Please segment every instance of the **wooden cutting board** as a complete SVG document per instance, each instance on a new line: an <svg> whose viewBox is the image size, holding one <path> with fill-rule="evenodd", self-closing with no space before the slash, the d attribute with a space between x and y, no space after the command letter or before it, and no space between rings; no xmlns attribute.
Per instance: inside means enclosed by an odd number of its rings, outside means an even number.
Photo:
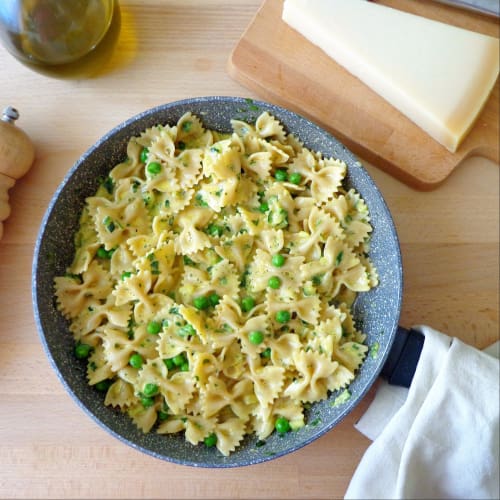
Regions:
<svg viewBox="0 0 500 500"><path fill-rule="evenodd" d="M374 92L281 20L283 0L265 0L232 52L228 62L228 71L232 77L267 100L288 108L311 119L328 130L358 155L417 189L428 190L438 187L466 157L478 154L499 162L499 86L498 82L475 125L456 153L451 153L424 132ZM499 37L499 20L425 0L381 0L379 3L475 31Z"/></svg>

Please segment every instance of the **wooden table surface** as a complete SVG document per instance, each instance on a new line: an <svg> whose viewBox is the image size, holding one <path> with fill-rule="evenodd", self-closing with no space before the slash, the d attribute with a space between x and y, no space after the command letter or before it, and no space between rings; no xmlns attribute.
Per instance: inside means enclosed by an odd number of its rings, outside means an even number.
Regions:
<svg viewBox="0 0 500 500"><path fill-rule="evenodd" d="M352 427L373 397L373 389L350 416L328 434L298 452L264 464L244 468L224 470L199 469L171 464L141 454L110 436L83 413L64 390L44 354L33 319L30 288L32 255L39 225L50 198L72 164L91 144L115 125L142 110L177 99L206 95L228 95L257 97L231 79L225 69L230 52L259 6L259 0L121 0L120 23L113 52L96 54L92 74L57 79L31 70L0 49L0 108L11 104L21 110L18 125L30 135L36 145L37 159L31 170L10 191L12 214L6 222L0 250L0 498L342 498L349 481L369 442ZM431 192L416 192L373 166L366 164L392 211L400 237L404 263L405 287L401 324L405 326L425 323L482 349L498 338L499 218L499 166L487 160L476 158L468 159L441 187Z"/></svg>

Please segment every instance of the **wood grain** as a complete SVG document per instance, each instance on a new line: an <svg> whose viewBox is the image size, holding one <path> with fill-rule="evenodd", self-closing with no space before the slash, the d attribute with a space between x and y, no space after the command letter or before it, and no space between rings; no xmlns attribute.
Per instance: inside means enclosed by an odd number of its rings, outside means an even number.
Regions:
<svg viewBox="0 0 500 500"><path fill-rule="evenodd" d="M75 498L270 499L323 499L342 498L353 473L370 442L353 428L374 395L373 389L356 410L329 434L295 453L269 463L233 470L201 470L162 462L134 450L110 436L83 413L64 390L43 351L34 322L30 295L33 249L41 219L56 188L75 161L91 144L120 122L149 107L183 98L204 95L239 95L257 98L257 94L235 82L224 69L230 53L260 6L260 0L204 0L202 9L196 0L121 0L121 27L114 51L93 67L90 76L74 78L49 77L25 67L0 48L0 107L12 104L21 111L20 125L35 142L37 158L31 170L10 190L11 216L7 219L0 254L0 498ZM480 157L466 160L438 190L419 193L366 161L366 165L392 211L401 242L405 276L405 290L401 322L402 326L425 323L482 349L498 337L499 166Z"/></svg>
<svg viewBox="0 0 500 500"><path fill-rule="evenodd" d="M301 35L281 20L283 0L266 0L235 47L228 61L228 71L234 78L266 99L275 101L314 120L329 130L357 153L417 189L428 190L438 187L465 158L474 155L481 155L498 162L499 156L499 87L498 82L475 125L456 153L451 153L429 136L402 114ZM498 22L487 17L466 12L430 1L402 0L383 0L379 3L472 30L498 37Z"/></svg>

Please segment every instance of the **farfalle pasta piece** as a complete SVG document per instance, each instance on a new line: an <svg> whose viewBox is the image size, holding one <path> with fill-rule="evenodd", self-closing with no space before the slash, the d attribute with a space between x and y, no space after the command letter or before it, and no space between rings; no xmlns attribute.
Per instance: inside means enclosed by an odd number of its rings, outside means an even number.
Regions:
<svg viewBox="0 0 500 500"><path fill-rule="evenodd" d="M203 157L202 166L203 164L203 173L205 177L209 177L213 176L218 180L225 180L237 177L241 170L241 163L239 150L232 147L232 143L231 139L227 139L213 144Z"/></svg>
<svg viewBox="0 0 500 500"><path fill-rule="evenodd" d="M246 355L243 353L241 345L235 338L231 338L227 346L224 347L219 357L221 366L221 369L225 376L233 379L237 379L241 378L248 368L247 365Z"/></svg>
<svg viewBox="0 0 500 500"><path fill-rule="evenodd" d="M214 211L218 213L225 207L236 203L238 199L238 181L237 176L225 179L220 179L213 181L202 180L198 185L197 196L200 196L209 207Z"/></svg>
<svg viewBox="0 0 500 500"><path fill-rule="evenodd" d="M360 366L366 356L368 349L366 345L355 342L346 342L340 345L334 346L333 358L352 372L355 372Z"/></svg>
<svg viewBox="0 0 500 500"><path fill-rule="evenodd" d="M129 249L128 245L121 245L113 251L110 261L109 273L114 281L120 280L123 276L127 274L133 268L135 259L133 253Z"/></svg>
<svg viewBox="0 0 500 500"><path fill-rule="evenodd" d="M262 250L270 254L275 254L280 252L283 248L285 244L284 234L282 229L267 229L260 232L258 239L256 241L256 245Z"/></svg>
<svg viewBox="0 0 500 500"><path fill-rule="evenodd" d="M249 290L252 292L259 292L264 290L269 287L269 280L274 277L278 278L280 283L279 292L280 297L286 295L290 297L299 286L301 282L301 276L297 271L305 259L300 256L288 256L284 257L284 262L280 267L276 267L272 262L273 256L257 248L254 259L250 267L248 276Z"/></svg>
<svg viewBox="0 0 500 500"><path fill-rule="evenodd" d="M210 146L213 142L212 132L204 128L199 118L190 112L186 112L177 122L177 133L176 140L178 145L182 144L183 147L194 148Z"/></svg>
<svg viewBox="0 0 500 500"><path fill-rule="evenodd" d="M299 173L306 179L312 196L318 205L332 198L341 185L346 173L346 167L345 163L339 160L332 158L319 159L314 155L308 149L304 148L292 162L289 168L290 172L295 172Z"/></svg>
<svg viewBox="0 0 500 500"><path fill-rule="evenodd" d="M74 318L80 314L82 310L92 305L95 300L104 300L112 292L112 282L103 269L97 262L93 261L89 266L87 270L80 275L76 276L71 275L60 277L54 279L59 310L68 318Z"/></svg>
<svg viewBox="0 0 500 500"><path fill-rule="evenodd" d="M258 356L266 347L266 337L269 337L268 328L269 328L267 315L261 314L256 316L248 318L239 330L237 335L240 340L242 352L252 357ZM264 342L257 344L253 343L250 337L252 332L260 332L264 337Z"/></svg>
<svg viewBox="0 0 500 500"><path fill-rule="evenodd" d="M346 165L343 161L332 158L327 158L318 162L319 166L319 170L315 174L311 180L311 184L310 188L313 196L320 203L329 199L337 192L346 174Z"/></svg>
<svg viewBox="0 0 500 500"><path fill-rule="evenodd" d="M193 361L198 353L204 353L208 350L187 324L174 320L168 320L168 326L163 326L163 330L159 333L156 348L158 355L163 359L170 359L180 354L188 352Z"/></svg>
<svg viewBox="0 0 500 500"><path fill-rule="evenodd" d="M234 267L228 260L223 260L213 266L210 272L212 285L210 289L221 297L225 295L232 297L236 297L238 296L240 280L239 276Z"/></svg>
<svg viewBox="0 0 500 500"><path fill-rule="evenodd" d="M156 340L152 336L147 333L145 326L140 326L134 329L133 340L126 330L107 325L99 329L98 333L101 339L104 350L104 357L114 373L125 367L128 363L131 355L137 352L144 358L149 358L155 354Z"/></svg>
<svg viewBox="0 0 500 500"><path fill-rule="evenodd" d="M295 301L295 311L298 317L303 321L308 323L312 325L316 325L320 314L320 309L321 303L319 298L315 295L316 296L307 296L297 297Z"/></svg>
<svg viewBox="0 0 500 500"><path fill-rule="evenodd" d="M270 356L272 361L275 366L281 366L287 369L294 366L294 359L293 357L294 353L302 347L302 342L299 336L296 334L286 333L288 334L282 334L275 338L271 339L268 343L270 350Z"/></svg>
<svg viewBox="0 0 500 500"><path fill-rule="evenodd" d="M340 364L338 364L334 372L328 377L326 382L328 390L332 392L346 387L353 381L354 377L354 373L346 367Z"/></svg>
<svg viewBox="0 0 500 500"><path fill-rule="evenodd" d="M184 189L191 188L199 180L202 168L203 150L201 149L188 149L180 153L176 159L176 176L180 189Z"/></svg>
<svg viewBox="0 0 500 500"><path fill-rule="evenodd" d="M145 207L142 199L135 198L130 202L125 201L118 203L111 202L103 198L94 198L88 200L89 205L94 221L97 233L106 250L111 250L131 237L140 234L148 232L149 216Z"/></svg>
<svg viewBox="0 0 500 500"><path fill-rule="evenodd" d="M277 146L271 142L261 138L256 140L258 146L260 151L265 151L270 153L271 162L272 166L277 167L282 166L286 164L290 157L282 148Z"/></svg>
<svg viewBox="0 0 500 500"><path fill-rule="evenodd" d="M245 171L246 172L251 175L255 174L258 179L264 180L270 175L272 163L272 156L270 152L266 151L258 151L247 156L242 158L242 166Z"/></svg>
<svg viewBox="0 0 500 500"><path fill-rule="evenodd" d="M217 438L216 443L217 448L222 455L227 456L235 450L242 440L246 432L246 423L238 418L231 418L222 423L216 425L215 432Z"/></svg>
<svg viewBox="0 0 500 500"><path fill-rule="evenodd" d="M189 205L194 194L194 189L179 189L171 192L165 192L153 194L150 193L151 201L146 200L146 203L153 216L160 215L163 221L169 221L169 217L175 215L187 206Z"/></svg>
<svg viewBox="0 0 500 500"><path fill-rule="evenodd" d="M109 363L106 358L106 354L102 345L96 345L93 349L91 354L88 359L87 370L87 378L89 385L94 385L110 378L113 376L113 371Z"/></svg>
<svg viewBox="0 0 500 500"><path fill-rule="evenodd" d="M200 208L194 208L190 207L179 214L177 218L178 223L181 228L180 234L176 237L174 242L176 254L191 254L211 246L210 238L200 228L206 225L212 216L207 210Z"/></svg>
<svg viewBox="0 0 500 500"><path fill-rule="evenodd" d="M210 376L217 375L220 371L224 371L224 364L210 352L201 352L197 353L194 353L192 357L191 370L196 381L199 386L203 386L207 384Z"/></svg>
<svg viewBox="0 0 500 500"><path fill-rule="evenodd" d="M370 259L364 255L360 255L359 258L361 263L365 268L368 281L370 289L376 287L379 283L379 277L378 272L376 268Z"/></svg>
<svg viewBox="0 0 500 500"><path fill-rule="evenodd" d="M139 136L135 137L131 139L132 142L136 142L138 144L143 148L148 148L151 144L160 134L162 129L164 128L163 125L158 124L148 128L142 131Z"/></svg>
<svg viewBox="0 0 500 500"><path fill-rule="evenodd" d="M228 388L227 383L220 377L214 376L210 376L207 383L203 388L201 392L203 403L203 408L204 416L208 418L218 414L224 407L230 407L234 414L248 417L250 411L245 404L243 398L252 385L245 379L241 380L235 384L233 388Z"/></svg>
<svg viewBox="0 0 500 500"><path fill-rule="evenodd" d="M187 441L194 445L198 444L206 438L213 431L216 426L216 419L214 418L208 419L201 416L187 416L185 424L185 436Z"/></svg>
<svg viewBox="0 0 500 500"><path fill-rule="evenodd" d="M160 424L157 430L157 433L162 434L175 434L180 432L186 429L187 417L186 415L169 415L169 417L167 420Z"/></svg>
<svg viewBox="0 0 500 500"><path fill-rule="evenodd" d="M77 340L89 333L94 331L104 323L108 323L113 326L125 328L128 324L132 313L132 308L130 304L126 304L119 306L115 305L112 295L109 295L104 303L100 301L96 301L89 305L81 311L77 317L73 318L70 328Z"/></svg>
<svg viewBox="0 0 500 500"><path fill-rule="evenodd" d="M265 218L262 214L250 209L239 206L238 208L238 212L244 222L246 231L253 236L257 236L263 231L267 229L267 226Z"/></svg>
<svg viewBox="0 0 500 500"><path fill-rule="evenodd" d="M282 143L286 140L286 134L282 125L278 120L267 112L262 112L259 116L256 121L255 126L256 131L260 137L265 138L273 138Z"/></svg>
<svg viewBox="0 0 500 500"><path fill-rule="evenodd" d="M172 413L176 414L183 413L195 390L195 383L189 373L181 371L176 372L170 377L166 376L168 371L161 359L150 359L143 367L140 372L137 382L138 389L142 391L147 384L151 384L157 387L158 393L162 395Z"/></svg>
<svg viewBox="0 0 500 500"><path fill-rule="evenodd" d="M269 365L265 366L261 366L256 363L255 365L251 364L249 372L245 377L252 381L253 385L253 390L258 401L261 406L266 406L272 403L280 394L284 384L285 370L282 366L273 366Z"/></svg>
<svg viewBox="0 0 500 500"><path fill-rule="evenodd" d="M175 142L177 134L177 129L175 126L174 128L167 126L168 127L156 128L156 134L152 136L148 147L148 161L159 160L167 161L174 156L176 148Z"/></svg>
<svg viewBox="0 0 500 500"><path fill-rule="evenodd" d="M174 300L170 297L160 293L153 293L147 295L147 301L139 301L134 306L134 317L136 322L141 323L146 323L153 320L159 322L168 317L170 311L176 304Z"/></svg>
<svg viewBox="0 0 500 500"><path fill-rule="evenodd" d="M140 161L140 154L143 148L143 147L134 137L127 143L127 158L125 161L118 164L111 170L109 176L115 182L121 179L127 179L133 177L137 177L140 175L140 171L143 169L143 165Z"/></svg>
<svg viewBox="0 0 500 500"><path fill-rule="evenodd" d="M294 353L294 359L295 367L300 375L284 390L284 394L294 400L305 402L315 402L326 398L328 389L327 379L335 372L338 365L337 361L331 361L324 355L311 351L300 350Z"/></svg>
<svg viewBox="0 0 500 500"><path fill-rule="evenodd" d="M145 167L145 172L146 182L142 184L142 190L143 198L149 205L153 205L156 194L165 194L169 197L162 200L169 199L181 189L177 176L177 163L176 159L167 157L161 163L157 161L148 163ZM165 205L165 201L161 204Z"/></svg>
<svg viewBox="0 0 500 500"><path fill-rule="evenodd" d="M366 205L358 193L351 189L345 194L340 194L339 196L328 201L324 206L325 211L334 214L342 226L346 240L352 247L356 247L366 240L372 231L368 209Z"/></svg>
<svg viewBox="0 0 500 500"><path fill-rule="evenodd" d="M127 413L137 427L139 429L144 433L148 433L153 427L156 422L157 418L157 405L146 407L140 403L136 404L128 409Z"/></svg>
<svg viewBox="0 0 500 500"><path fill-rule="evenodd" d="M254 237L248 234L238 234L230 239L225 240L219 245L215 246L215 251L224 259L232 263L237 270L239 274L243 273L253 249Z"/></svg>
<svg viewBox="0 0 500 500"><path fill-rule="evenodd" d="M157 432L161 434L177 433L184 430L186 440L192 444L195 445L199 443L212 433L217 423L216 418L206 418L200 415L188 415L182 415L171 418L170 417L158 427Z"/></svg>
<svg viewBox="0 0 500 500"><path fill-rule="evenodd" d="M94 258L101 244L95 229L93 221L87 208L84 208L80 221L80 230L75 237L75 255L72 263L68 270L69 274L78 275L87 270L90 264Z"/></svg>
<svg viewBox="0 0 500 500"><path fill-rule="evenodd" d="M274 401L273 404L265 407L261 406L257 409L253 422L254 429L259 439L266 439L274 430L277 418L286 418L289 422L292 429L297 430L304 426L304 416L302 404L289 398L281 397Z"/></svg>
<svg viewBox="0 0 500 500"><path fill-rule="evenodd" d="M116 305L120 306L129 302L137 301L148 303L148 292L150 291L153 284L153 276L150 270L143 269L126 277L118 283L112 293L114 296Z"/></svg>
<svg viewBox="0 0 500 500"><path fill-rule="evenodd" d="M104 404L108 406L118 407L123 410L137 402L137 399L134 394L134 386L120 378L109 387L106 393Z"/></svg>
<svg viewBox="0 0 500 500"><path fill-rule="evenodd" d="M177 290L178 298L183 302L191 302L193 297L207 294L213 287L210 278L210 273L206 270L189 265L185 265L181 283Z"/></svg>

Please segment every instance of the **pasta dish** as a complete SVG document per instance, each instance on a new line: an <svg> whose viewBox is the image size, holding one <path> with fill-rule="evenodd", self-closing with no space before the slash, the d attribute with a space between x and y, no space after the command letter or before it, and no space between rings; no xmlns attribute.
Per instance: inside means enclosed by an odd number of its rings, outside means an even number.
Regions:
<svg viewBox="0 0 500 500"><path fill-rule="evenodd" d="M184 432L187 442L215 447L226 456L236 449L246 435L254 433L263 441L273 432L284 434L295 431L305 424L304 407L348 386L366 355L365 335L357 329L350 310L356 295L377 286L378 275L368 256L371 228L368 208L356 190L345 188L346 163L310 150L268 113L263 111L254 123L233 119L231 134L207 129L195 114L185 113L175 125L157 125L128 140L127 159L116 165L102 181L95 195L86 199L75 241L75 256L65 275L54 278L57 307L68 320L75 340L75 355L86 363L88 383L104 393L104 403L125 412L143 432L174 433Z"/></svg>

